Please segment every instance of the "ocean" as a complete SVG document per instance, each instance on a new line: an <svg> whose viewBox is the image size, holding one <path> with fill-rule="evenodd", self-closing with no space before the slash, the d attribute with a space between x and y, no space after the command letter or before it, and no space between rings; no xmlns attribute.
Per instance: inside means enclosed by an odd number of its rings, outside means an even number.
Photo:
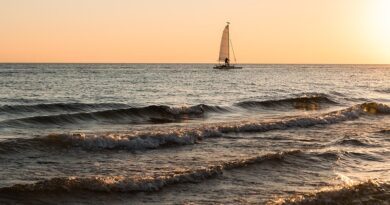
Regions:
<svg viewBox="0 0 390 205"><path fill-rule="evenodd" d="M243 65L243 70L214 70L210 64L0 64L0 204L386 204L390 204L390 65Z"/></svg>

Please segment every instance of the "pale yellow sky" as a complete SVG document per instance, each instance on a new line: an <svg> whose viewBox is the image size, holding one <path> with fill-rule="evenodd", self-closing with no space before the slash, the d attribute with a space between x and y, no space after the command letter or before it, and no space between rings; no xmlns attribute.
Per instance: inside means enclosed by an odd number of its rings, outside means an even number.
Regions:
<svg viewBox="0 0 390 205"><path fill-rule="evenodd" d="M390 63L390 0L0 0L0 62L98 62L151 63L216 63L222 31L228 19L231 23L231 36L239 63Z"/></svg>

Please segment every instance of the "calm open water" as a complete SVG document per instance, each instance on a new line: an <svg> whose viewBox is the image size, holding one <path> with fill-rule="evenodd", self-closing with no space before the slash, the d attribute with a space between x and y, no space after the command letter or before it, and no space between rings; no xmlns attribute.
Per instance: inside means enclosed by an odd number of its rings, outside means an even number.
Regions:
<svg viewBox="0 0 390 205"><path fill-rule="evenodd" d="M30 204L279 204L390 204L390 65L244 65L242 70L213 70L212 65L202 64L0 64L0 204L26 203Z"/></svg>

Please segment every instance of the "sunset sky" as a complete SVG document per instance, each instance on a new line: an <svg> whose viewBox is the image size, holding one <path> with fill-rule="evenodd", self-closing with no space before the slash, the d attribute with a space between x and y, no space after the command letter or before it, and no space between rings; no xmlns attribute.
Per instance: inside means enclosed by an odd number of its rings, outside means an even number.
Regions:
<svg viewBox="0 0 390 205"><path fill-rule="evenodd" d="M0 0L0 62L49 62L146 63L214 63L218 57L220 38L226 21L231 21L231 35L238 63L390 63L390 0L384 0Z"/></svg>

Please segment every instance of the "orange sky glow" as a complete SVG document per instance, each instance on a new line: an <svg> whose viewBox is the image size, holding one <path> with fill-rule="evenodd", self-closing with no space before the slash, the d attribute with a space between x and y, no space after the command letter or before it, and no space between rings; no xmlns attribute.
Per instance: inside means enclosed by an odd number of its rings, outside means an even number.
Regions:
<svg viewBox="0 0 390 205"><path fill-rule="evenodd" d="M216 63L221 35L226 21L231 21L231 35L238 63L337 63L390 64L390 1L386 0L211 0L60 0L0 0L0 62L76 62L85 63L89 62L104 63Z"/></svg>

